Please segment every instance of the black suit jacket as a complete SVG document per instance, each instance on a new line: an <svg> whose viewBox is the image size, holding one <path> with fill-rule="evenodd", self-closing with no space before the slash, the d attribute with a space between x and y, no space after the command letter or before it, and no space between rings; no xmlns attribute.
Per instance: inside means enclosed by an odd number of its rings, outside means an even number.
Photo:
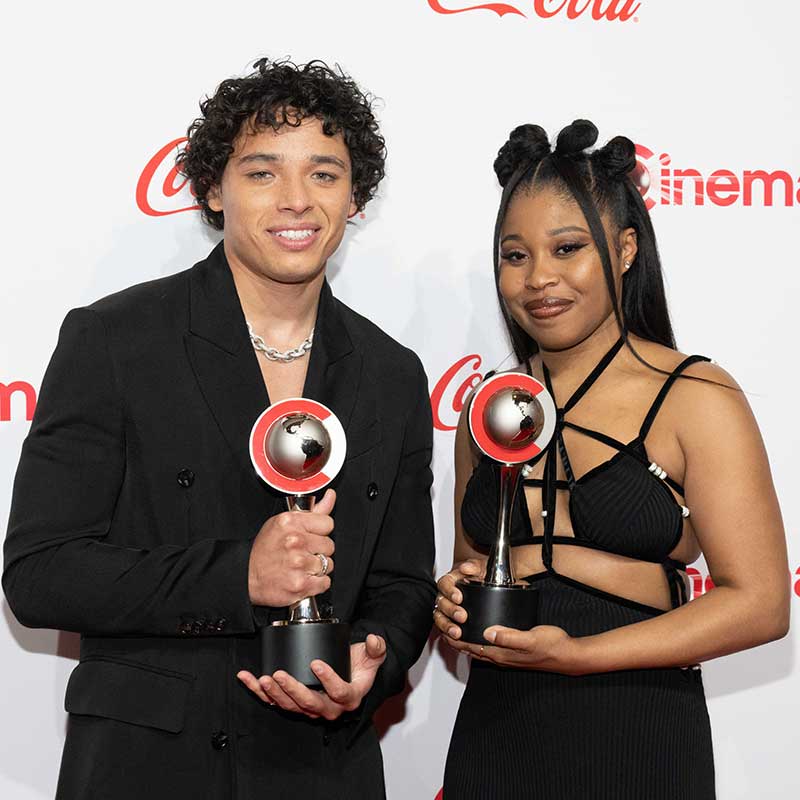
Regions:
<svg viewBox="0 0 800 800"><path fill-rule="evenodd" d="M284 614L284 610L251 607L248 592L248 562L252 541L266 518L285 509L285 500L257 478L247 454L250 427L269 401L221 243L206 260L179 274L131 288L68 314L42 385L38 406L19 464L6 543L3 585L11 608L22 624L81 632L81 660L69 679L65 706L70 715L57 797L111 800L201 798L371 798L384 796L380 751L369 717L384 698L403 689L406 671L418 657L428 634L434 593L432 516L430 505L432 426L425 376L418 357L335 299L324 284L304 394L331 407L347 432L347 459L333 486L339 494L335 510L336 569L330 598L338 617L352 622L355 642L373 631L386 637L389 655L361 709L336 723L312 721L264 706L235 679L237 669L260 670L258 625Z"/></svg>

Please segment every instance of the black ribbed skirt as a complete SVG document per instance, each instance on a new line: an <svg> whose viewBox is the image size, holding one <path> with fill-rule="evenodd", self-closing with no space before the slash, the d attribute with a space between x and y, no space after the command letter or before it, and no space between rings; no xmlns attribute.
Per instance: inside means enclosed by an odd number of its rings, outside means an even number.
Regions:
<svg viewBox="0 0 800 800"><path fill-rule="evenodd" d="M470 675L459 709L447 757L443 800L715 800L714 771L711 733L700 669L675 668L634 670L575 677L538 671L507 669L473 659ZM560 626L573 636L591 635L653 617L654 613L645 607L617 600L550 575L540 581L540 623Z"/></svg>

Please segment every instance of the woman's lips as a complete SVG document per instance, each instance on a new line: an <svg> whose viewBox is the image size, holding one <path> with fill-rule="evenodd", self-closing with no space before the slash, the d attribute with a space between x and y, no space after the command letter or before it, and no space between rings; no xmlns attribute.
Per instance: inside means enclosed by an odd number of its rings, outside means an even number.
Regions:
<svg viewBox="0 0 800 800"><path fill-rule="evenodd" d="M559 315L565 312L573 305L573 301L562 298L551 297L530 301L524 306L530 315L536 319L548 319Z"/></svg>

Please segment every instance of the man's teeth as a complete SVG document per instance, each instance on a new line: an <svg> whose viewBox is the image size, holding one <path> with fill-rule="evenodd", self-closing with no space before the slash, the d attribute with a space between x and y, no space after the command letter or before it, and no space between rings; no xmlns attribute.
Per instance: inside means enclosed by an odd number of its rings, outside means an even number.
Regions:
<svg viewBox="0 0 800 800"><path fill-rule="evenodd" d="M289 230L275 231L275 235L292 240L297 240L306 239L313 235L315 231L311 229L304 229L300 230Z"/></svg>

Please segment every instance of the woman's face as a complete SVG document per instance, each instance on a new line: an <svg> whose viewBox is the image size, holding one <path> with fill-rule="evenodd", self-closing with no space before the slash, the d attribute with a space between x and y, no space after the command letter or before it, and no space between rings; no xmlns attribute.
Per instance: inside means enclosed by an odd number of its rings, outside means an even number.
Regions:
<svg viewBox="0 0 800 800"><path fill-rule="evenodd" d="M552 188L545 187L530 193L524 191L514 197L508 208L500 234L500 291L513 318L538 344L541 349L552 351L565 350L585 340L604 324L613 321L613 312L599 254L583 214L574 200L565 198ZM634 229L626 229L617 235L619 254L615 252L613 232L604 214L603 223L610 246L617 297L621 297L621 283L625 262L632 263L636 253L636 237Z"/></svg>

